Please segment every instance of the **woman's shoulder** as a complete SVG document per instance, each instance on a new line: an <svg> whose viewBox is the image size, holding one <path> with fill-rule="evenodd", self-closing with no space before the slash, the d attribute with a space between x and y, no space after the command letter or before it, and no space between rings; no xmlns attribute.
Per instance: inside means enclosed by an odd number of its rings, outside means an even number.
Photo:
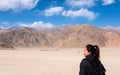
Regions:
<svg viewBox="0 0 120 75"><path fill-rule="evenodd" d="M85 58L83 58L80 64L82 65L86 65L89 64L88 60Z"/></svg>
<svg viewBox="0 0 120 75"><path fill-rule="evenodd" d="M81 62L87 62L87 59L85 58L83 58Z"/></svg>

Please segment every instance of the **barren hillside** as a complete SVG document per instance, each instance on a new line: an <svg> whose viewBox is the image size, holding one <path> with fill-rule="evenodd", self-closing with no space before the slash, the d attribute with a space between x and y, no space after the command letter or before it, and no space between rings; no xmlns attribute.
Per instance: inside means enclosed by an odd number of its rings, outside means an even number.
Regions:
<svg viewBox="0 0 120 75"><path fill-rule="evenodd" d="M49 29L41 29L39 30L31 28L25 27L19 28L3 29L0 30L0 47L5 48L22 47L31 47L35 46L44 47L66 47L82 47L89 43L96 44L103 47L108 47L113 46L111 47L116 47L120 46L120 35L116 33L108 31L86 24L82 25L72 25L57 27Z"/></svg>

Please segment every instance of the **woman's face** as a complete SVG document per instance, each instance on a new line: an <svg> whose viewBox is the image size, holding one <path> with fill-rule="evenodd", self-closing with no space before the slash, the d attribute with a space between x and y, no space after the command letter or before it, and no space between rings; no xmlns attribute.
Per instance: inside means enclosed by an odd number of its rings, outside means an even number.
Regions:
<svg viewBox="0 0 120 75"><path fill-rule="evenodd" d="M85 57L92 54L90 53L92 52L88 52L86 48L84 50L84 55Z"/></svg>

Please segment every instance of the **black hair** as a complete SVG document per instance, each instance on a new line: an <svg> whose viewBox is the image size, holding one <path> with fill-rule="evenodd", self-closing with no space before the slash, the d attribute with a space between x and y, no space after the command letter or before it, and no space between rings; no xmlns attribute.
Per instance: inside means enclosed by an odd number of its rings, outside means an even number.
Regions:
<svg viewBox="0 0 120 75"><path fill-rule="evenodd" d="M87 51L92 53L90 54L92 55L96 58L97 58L98 61L100 58L100 54L99 47L97 45L87 44L86 47Z"/></svg>

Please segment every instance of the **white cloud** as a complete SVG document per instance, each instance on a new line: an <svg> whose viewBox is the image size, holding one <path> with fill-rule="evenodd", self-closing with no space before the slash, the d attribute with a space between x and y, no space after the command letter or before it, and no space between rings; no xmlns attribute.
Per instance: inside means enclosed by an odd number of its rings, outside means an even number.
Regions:
<svg viewBox="0 0 120 75"><path fill-rule="evenodd" d="M74 7L78 7L76 8L81 7L90 7L95 5L95 1L97 0L66 0L66 4L71 6Z"/></svg>
<svg viewBox="0 0 120 75"><path fill-rule="evenodd" d="M5 11L12 10L16 12L24 10L29 10L35 7L39 0L2 0L0 3L0 11Z"/></svg>
<svg viewBox="0 0 120 75"><path fill-rule="evenodd" d="M54 27L54 25L50 23L45 23L41 21L37 21L39 22L34 22L31 24L26 24L22 23L18 26L23 26L36 28L45 28L45 27L49 28Z"/></svg>
<svg viewBox="0 0 120 75"><path fill-rule="evenodd" d="M45 12L45 16L51 16L55 14L56 15L61 14L59 13L63 11L63 7L54 7L52 8L46 9Z"/></svg>
<svg viewBox="0 0 120 75"><path fill-rule="evenodd" d="M9 25L10 23L6 21L4 22L2 22L1 25Z"/></svg>
<svg viewBox="0 0 120 75"><path fill-rule="evenodd" d="M10 24L10 23L6 21L2 22L0 22L0 28L6 28L11 25Z"/></svg>
<svg viewBox="0 0 120 75"><path fill-rule="evenodd" d="M115 0L103 0L103 5L107 5L115 3Z"/></svg>
<svg viewBox="0 0 120 75"><path fill-rule="evenodd" d="M89 9L80 8L82 9L80 9L76 11L71 10L67 11L63 11L62 15L64 16L76 18L74 17L82 17L86 18L90 20L94 19L97 15L97 14L93 12L88 10Z"/></svg>

